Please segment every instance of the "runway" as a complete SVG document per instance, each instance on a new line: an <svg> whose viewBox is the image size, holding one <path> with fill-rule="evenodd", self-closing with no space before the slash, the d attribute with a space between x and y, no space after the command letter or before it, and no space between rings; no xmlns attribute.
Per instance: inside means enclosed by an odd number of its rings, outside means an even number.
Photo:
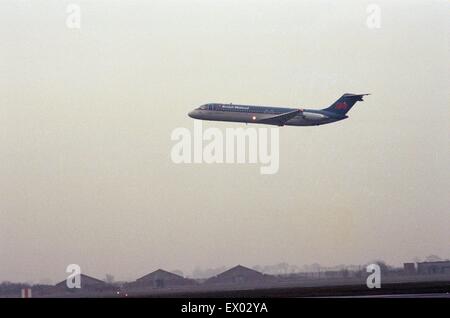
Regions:
<svg viewBox="0 0 450 318"><path fill-rule="evenodd" d="M439 299L445 298L449 299L450 297L450 293L423 293L421 294L392 294L370 295L363 295L357 296L359 295L349 296L341 296L321 297L318 298L330 298L337 299L341 298L343 299L364 298L364 299L371 298L384 298L403 299L408 298L406 299L416 298L420 299L429 298L441 298Z"/></svg>

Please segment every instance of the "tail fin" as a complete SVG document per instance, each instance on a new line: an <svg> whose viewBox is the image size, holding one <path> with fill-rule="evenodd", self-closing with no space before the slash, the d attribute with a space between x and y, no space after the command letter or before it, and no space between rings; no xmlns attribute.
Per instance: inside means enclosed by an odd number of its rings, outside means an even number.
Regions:
<svg viewBox="0 0 450 318"><path fill-rule="evenodd" d="M353 106L357 101L363 101L363 96L368 95L370 94L352 94L346 93L335 102L329 107L322 110L330 112L335 114L344 116Z"/></svg>

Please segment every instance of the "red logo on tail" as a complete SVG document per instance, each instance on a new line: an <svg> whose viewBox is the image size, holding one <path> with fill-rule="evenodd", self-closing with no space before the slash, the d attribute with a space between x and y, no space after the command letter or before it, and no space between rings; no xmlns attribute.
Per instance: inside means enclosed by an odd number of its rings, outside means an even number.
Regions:
<svg viewBox="0 0 450 318"><path fill-rule="evenodd" d="M346 102L342 102L340 103L339 103L334 107L338 110L346 110L348 108L348 104L347 106Z"/></svg>

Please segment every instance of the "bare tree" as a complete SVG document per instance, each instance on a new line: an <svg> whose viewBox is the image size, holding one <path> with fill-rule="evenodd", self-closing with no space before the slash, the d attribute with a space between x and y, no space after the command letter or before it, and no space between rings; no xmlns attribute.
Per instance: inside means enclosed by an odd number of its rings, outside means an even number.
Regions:
<svg viewBox="0 0 450 318"><path fill-rule="evenodd" d="M442 261L442 258L436 255L431 255L427 256L425 260L428 262L431 262Z"/></svg>
<svg viewBox="0 0 450 318"><path fill-rule="evenodd" d="M114 276L110 274L106 274L105 281L105 282L109 284L113 284L114 282Z"/></svg>

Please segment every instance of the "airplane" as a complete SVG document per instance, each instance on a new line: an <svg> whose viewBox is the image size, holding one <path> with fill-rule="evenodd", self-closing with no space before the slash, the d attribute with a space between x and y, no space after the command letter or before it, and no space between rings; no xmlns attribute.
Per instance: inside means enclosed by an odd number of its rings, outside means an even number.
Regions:
<svg viewBox="0 0 450 318"><path fill-rule="evenodd" d="M249 123L264 124L282 126L313 126L326 124L336 122L348 118L347 113L357 101L363 101L363 96L371 94L352 94L346 93L330 106L320 110L291 108L264 106L238 105L232 104L212 103L204 104L188 113L189 117L196 119L212 121L220 121Z"/></svg>

